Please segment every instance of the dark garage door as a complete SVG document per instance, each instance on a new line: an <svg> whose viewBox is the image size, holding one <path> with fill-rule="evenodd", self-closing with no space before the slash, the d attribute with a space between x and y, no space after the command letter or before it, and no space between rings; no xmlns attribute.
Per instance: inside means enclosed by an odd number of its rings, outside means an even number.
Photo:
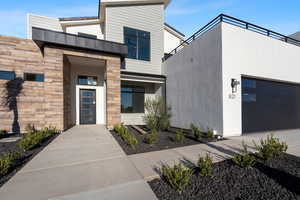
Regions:
<svg viewBox="0 0 300 200"><path fill-rule="evenodd" d="M242 125L243 133L278 130L300 128L300 85L290 84L256 79L248 78L242 78Z"/></svg>

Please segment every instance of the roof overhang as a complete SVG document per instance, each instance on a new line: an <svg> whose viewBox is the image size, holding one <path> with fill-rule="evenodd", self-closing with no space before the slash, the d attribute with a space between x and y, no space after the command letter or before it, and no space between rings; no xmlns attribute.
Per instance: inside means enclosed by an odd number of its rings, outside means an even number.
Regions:
<svg viewBox="0 0 300 200"><path fill-rule="evenodd" d="M138 73L134 72L121 71L121 80L124 81L142 82L153 83L164 84L166 80L166 76L153 74Z"/></svg>
<svg viewBox="0 0 300 200"><path fill-rule="evenodd" d="M32 30L32 40L36 42L40 47L41 48L45 46L47 44L51 44L58 45L64 47L69 47L79 49L89 50L94 51L111 54L118 55L122 57L126 56L128 52L128 48L125 44L114 42L104 40L94 39L67 33L54 31L40 28L33 27Z"/></svg>
<svg viewBox="0 0 300 200"><path fill-rule="evenodd" d="M101 22L104 21L105 17L105 7L110 6L118 6L135 5L139 5L164 4L164 7L167 8L169 4L172 0L99 0L99 5L98 16Z"/></svg>
<svg viewBox="0 0 300 200"><path fill-rule="evenodd" d="M185 35L173 27L166 23L164 25L165 30L166 30L177 37L183 40L185 36Z"/></svg>
<svg viewBox="0 0 300 200"><path fill-rule="evenodd" d="M59 18L59 20L62 26L69 26L80 25L95 24L99 24L100 22L99 18L97 17L99 16L93 16L89 17L73 17L63 18Z"/></svg>

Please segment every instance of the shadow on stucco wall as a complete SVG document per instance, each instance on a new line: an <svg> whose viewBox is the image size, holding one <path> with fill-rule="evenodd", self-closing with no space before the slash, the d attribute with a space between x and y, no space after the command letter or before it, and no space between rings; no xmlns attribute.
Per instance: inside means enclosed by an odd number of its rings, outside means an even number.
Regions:
<svg viewBox="0 0 300 200"><path fill-rule="evenodd" d="M5 85L6 93L5 93L3 105L7 107L10 110L8 111L12 111L14 115L12 126L12 132L15 133L20 133L19 117L18 106L18 98L21 93L22 93L24 80L22 78L18 77L17 77L13 80L9 80Z"/></svg>

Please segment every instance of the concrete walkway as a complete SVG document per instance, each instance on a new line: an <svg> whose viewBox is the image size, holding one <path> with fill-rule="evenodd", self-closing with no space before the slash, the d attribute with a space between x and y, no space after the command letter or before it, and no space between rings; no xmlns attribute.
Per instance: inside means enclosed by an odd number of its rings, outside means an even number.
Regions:
<svg viewBox="0 0 300 200"><path fill-rule="evenodd" d="M152 200L156 199L155 195L134 166L107 130L101 126L81 126L75 127L59 136L21 170L8 182L0 189L0 200L45 200L49 199L56 200L83 200L95 200L103 199L107 200L120 199L141 200L139 199Z"/></svg>
<svg viewBox="0 0 300 200"><path fill-rule="evenodd" d="M242 150L242 141L245 141L249 147L248 151L255 151L253 143L253 140L257 142L262 138L265 138L269 133L253 133L255 134L250 134L240 137L233 137L226 140L215 143L202 144L178 148L161 151L138 154L129 156L129 158L140 172L145 180L150 180L159 177L158 168L160 168L162 163L172 164L180 162L193 165L196 164L199 157L199 155L204 156L209 152L212 156L214 162L218 162L231 157ZM276 138L277 136L282 141L286 141L289 147L287 152L296 156L300 156L300 130L289 130L287 131L279 131L275 133Z"/></svg>

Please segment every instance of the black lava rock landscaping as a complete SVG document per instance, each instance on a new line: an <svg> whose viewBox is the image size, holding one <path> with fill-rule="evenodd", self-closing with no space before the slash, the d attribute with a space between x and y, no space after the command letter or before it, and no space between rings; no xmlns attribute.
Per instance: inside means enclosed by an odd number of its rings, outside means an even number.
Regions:
<svg viewBox="0 0 300 200"><path fill-rule="evenodd" d="M169 186L166 182L161 179L156 179L149 182L149 184L159 200L238 200L300 200L300 158L298 157L287 154L283 154L280 156L267 161L259 160L253 168L247 169L241 168L236 165L230 160L226 160L222 162L213 164L213 177L201 177L195 174L192 177L189 184L181 194L178 193Z"/></svg>
<svg viewBox="0 0 300 200"><path fill-rule="evenodd" d="M143 153L163 150L187 146L194 145L206 142L211 142L216 140L214 139L205 139L203 138L199 140L194 139L192 136L186 135L183 141L181 142L174 142L173 139L175 135L175 132L169 132L165 131L163 132L159 132L158 135L157 141L156 143L151 145L144 142L146 135L142 135L135 130L135 129L128 127L127 127L132 134L136 137L139 143L136 149L132 149L129 145L126 144L118 134L113 131L111 131L111 133L128 156L129 155Z"/></svg>
<svg viewBox="0 0 300 200"><path fill-rule="evenodd" d="M12 142L1 142L0 140L0 156L1 156L7 153L18 152L20 153L20 155L11 168L7 174L3 176L0 175L0 187L1 187L11 178L28 162L31 160L41 151L56 138L59 134L57 133L58 134L54 134L49 137L44 141L33 149L23 152L19 149L18 144L20 140L20 139L16 141ZM12 137L16 137L16 135L12 135Z"/></svg>

